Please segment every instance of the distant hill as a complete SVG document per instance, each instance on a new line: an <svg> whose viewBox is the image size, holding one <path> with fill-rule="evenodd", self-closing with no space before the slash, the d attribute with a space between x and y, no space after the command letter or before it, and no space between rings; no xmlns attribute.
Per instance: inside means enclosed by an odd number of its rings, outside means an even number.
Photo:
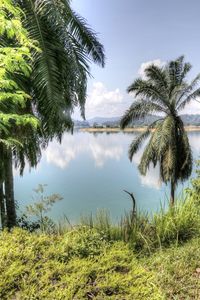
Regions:
<svg viewBox="0 0 200 300"><path fill-rule="evenodd" d="M96 123L100 125L115 124L119 124L120 120L121 117L113 117L109 118L103 117L96 117L94 118L88 120L88 121L91 126L93 126L94 123Z"/></svg>
<svg viewBox="0 0 200 300"><path fill-rule="evenodd" d="M185 125L193 125L200 126L200 114L197 114L191 115L186 114L181 116L183 121Z"/></svg>
<svg viewBox="0 0 200 300"><path fill-rule="evenodd" d="M80 128L86 127L90 127L90 123L87 121L82 120L84 121L74 120L73 120L75 128L76 127L82 127Z"/></svg>
<svg viewBox="0 0 200 300"><path fill-rule="evenodd" d="M92 127L94 124L100 126L110 126L112 127L119 126L121 117L113 117L109 118L105 117L97 117L84 121L74 121L76 127ZM188 115L190 114L185 114L181 116L181 117L185 125L189 125L200 126L200 114ZM161 117L153 115L149 115L144 118L134 121L132 125L130 126L135 126L137 127L142 126L146 126L160 118Z"/></svg>

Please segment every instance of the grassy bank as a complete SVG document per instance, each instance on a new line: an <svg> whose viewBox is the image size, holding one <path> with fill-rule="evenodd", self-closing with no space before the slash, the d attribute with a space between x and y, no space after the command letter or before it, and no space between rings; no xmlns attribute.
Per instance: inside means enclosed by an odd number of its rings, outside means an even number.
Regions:
<svg viewBox="0 0 200 300"><path fill-rule="evenodd" d="M188 200L178 205L174 210L170 209L167 213L162 212L150 219L141 215L131 224L129 213L123 219L123 223L113 226L106 213L100 213L87 224L88 218L82 219L82 224L73 228L57 226L54 233L43 232L39 231L33 232L17 228L11 232L3 231L0 235L0 299L5 300L39 299L43 300L64 299L70 300L95 299L131 300L156 299L200 299L200 237L199 210L196 210L196 204L192 205L192 201Z"/></svg>
<svg viewBox="0 0 200 300"><path fill-rule="evenodd" d="M127 213L118 224L113 224L107 212L101 212L93 217L86 217L82 219L80 224L75 226L64 224L56 225L49 221L40 228L35 228L34 233L18 227L11 232L5 230L0 233L0 299L5 300L66 300L102 299L125 300L139 300L200 299L200 171L197 177L192 182L192 188L187 190L185 199L178 201L176 205L151 217L136 211Z"/></svg>
<svg viewBox="0 0 200 300"><path fill-rule="evenodd" d="M0 299L43 299L47 300L60 299L120 299L135 299L139 300L148 299L199 299L200 295L200 239L196 238L182 245L174 245L167 248L160 249L150 256L140 256L131 249L128 244L120 241L109 242L96 231L83 228L60 235L53 235L30 233L21 229L17 229L10 233L5 232L0 235Z"/></svg>

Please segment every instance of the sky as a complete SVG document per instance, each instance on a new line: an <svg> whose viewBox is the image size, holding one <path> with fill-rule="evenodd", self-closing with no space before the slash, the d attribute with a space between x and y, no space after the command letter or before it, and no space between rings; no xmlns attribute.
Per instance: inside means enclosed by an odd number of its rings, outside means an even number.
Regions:
<svg viewBox="0 0 200 300"><path fill-rule="evenodd" d="M126 91L127 87L132 83L135 78L143 75L144 68L151 62L161 65L184 54L186 61L191 63L193 67L188 78L189 81L200 72L200 19L199 15L200 7L200 1L198 0L134 0L72 0L72 6L74 10L87 20L87 22L94 31L98 33L98 38L105 48L106 62L105 68L101 68L93 64L91 66L91 72L93 77L88 79L88 86L86 108L86 119L97 117L110 117L121 116L134 100ZM200 114L200 104L194 101L181 113ZM74 118L81 119L77 110L74 115Z"/></svg>

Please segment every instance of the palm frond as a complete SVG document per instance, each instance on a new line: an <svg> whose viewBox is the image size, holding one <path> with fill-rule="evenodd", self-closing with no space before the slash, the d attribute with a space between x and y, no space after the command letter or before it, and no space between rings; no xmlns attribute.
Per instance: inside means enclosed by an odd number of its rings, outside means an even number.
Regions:
<svg viewBox="0 0 200 300"><path fill-rule="evenodd" d="M169 62L168 65L168 71L170 82L170 86L171 92L174 88L174 87L180 84L183 76L184 64L184 56L181 56L175 60Z"/></svg>
<svg viewBox="0 0 200 300"><path fill-rule="evenodd" d="M155 86L159 86L159 88L163 90L162 92L165 97L167 98L168 94L168 79L167 74L165 68L162 68L157 66L153 64L151 65L145 69L145 73L147 77L150 81L154 83Z"/></svg>
<svg viewBox="0 0 200 300"><path fill-rule="evenodd" d="M179 111L183 109L184 109L185 106L191 102L191 100L195 100L196 98L200 96L200 88L197 89L186 97L185 99L181 101L181 102L177 107L177 111Z"/></svg>
<svg viewBox="0 0 200 300"><path fill-rule="evenodd" d="M163 93L163 88L158 85L154 85L150 80L142 80L141 78L137 78L127 89L128 93L134 93L136 97L140 96L155 102L162 106L163 106L163 111L165 108L165 110L169 109L169 103L167 98L166 100L166 95L167 94Z"/></svg>
<svg viewBox="0 0 200 300"><path fill-rule="evenodd" d="M161 113L165 112L165 111L162 106L159 105L150 101L140 99L140 100L135 101L131 106L125 113L120 122L120 127L123 129L135 120L143 118L149 114L155 113Z"/></svg>
<svg viewBox="0 0 200 300"><path fill-rule="evenodd" d="M105 64L105 57L104 48L102 44L98 41L97 35L87 24L86 20L73 11L68 3L64 0L61 2L65 5L65 9L63 11L65 19L69 22L70 32L81 46L84 51L94 62L100 64L103 68Z"/></svg>
<svg viewBox="0 0 200 300"><path fill-rule="evenodd" d="M190 64L184 62L184 57L182 56L177 59L168 63L163 67L159 67L152 65L145 69L146 79L137 78L128 88L128 92L133 92L136 100L126 112L121 120L121 128L123 128L135 120L142 118L150 113L154 113L161 112L165 114L162 120L155 125L155 129L152 133L150 138L144 150L140 161L139 168L141 174L145 175L151 163L154 167L159 163L160 175L161 180L166 183L171 182L175 187L178 181L183 181L190 176L192 169L192 154L187 135L185 131L183 122L178 114L180 110L184 108L186 104L200 96L200 88L195 86L199 85L200 75L197 75L189 85L185 79L191 68ZM145 132L134 139L129 149L129 157L131 160L133 156L142 144L142 143L150 134L148 127ZM137 99L142 96L144 100Z"/></svg>
<svg viewBox="0 0 200 300"><path fill-rule="evenodd" d="M79 16L71 9L69 1L63 0L17 0L24 12L26 16L24 23L31 37L36 40L41 51L34 54L32 82L33 86L33 97L35 101L35 105L42 120L44 131L53 132L53 127L56 131L56 135L59 135L59 129L62 133L65 126L66 131L72 126L72 122L69 117L76 106L80 107L82 117L84 118L84 110L86 98L87 81L87 77L90 73L89 63L91 60L103 66L105 60L104 49L102 45L98 40L96 35L88 26L85 20ZM61 125L57 127L59 117Z"/></svg>
<svg viewBox="0 0 200 300"><path fill-rule="evenodd" d="M146 139L148 138L151 133L151 130L154 129L155 125L159 122L163 120L161 119L159 119L157 120L148 126L146 130L141 134L136 137L131 144L129 148L129 158L132 162L133 155L139 150L142 145L142 144L145 140Z"/></svg>
<svg viewBox="0 0 200 300"><path fill-rule="evenodd" d="M177 107L178 105L183 99L183 97L187 97L195 88L199 83L200 81L200 74L198 74L191 82L190 84L186 84L181 91L177 98L176 105Z"/></svg>

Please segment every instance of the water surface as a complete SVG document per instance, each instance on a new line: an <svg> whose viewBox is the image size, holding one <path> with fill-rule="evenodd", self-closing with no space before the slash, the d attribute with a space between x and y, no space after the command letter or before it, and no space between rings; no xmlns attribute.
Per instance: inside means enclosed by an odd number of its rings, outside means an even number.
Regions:
<svg viewBox="0 0 200 300"><path fill-rule="evenodd" d="M122 191L125 189L133 193L136 199L138 207L143 210L151 212L158 210L160 203L166 202L169 191L168 187L160 182L159 177L158 168L150 168L148 174L144 177L140 175L137 167L142 152L142 148L133 158L133 163L130 162L127 154L129 145L137 133L100 133L96 134L84 132L75 132L74 135L65 134L61 145L56 142L52 142L44 152L41 160L36 170L25 170L24 176L20 177L15 171L15 186L16 198L21 208L33 202L32 198L33 190L39 183L48 185L46 189L47 194L55 193L59 193L64 199L55 205L50 215L58 220L63 214L67 215L72 222L77 221L81 214L86 214L104 208L109 210L113 218L118 218L126 210L131 209L131 202L129 196ZM190 132L189 136L194 158L198 158L200 147L200 132ZM183 184L179 185L178 194L182 190ZM188 181L183 185L188 186Z"/></svg>

